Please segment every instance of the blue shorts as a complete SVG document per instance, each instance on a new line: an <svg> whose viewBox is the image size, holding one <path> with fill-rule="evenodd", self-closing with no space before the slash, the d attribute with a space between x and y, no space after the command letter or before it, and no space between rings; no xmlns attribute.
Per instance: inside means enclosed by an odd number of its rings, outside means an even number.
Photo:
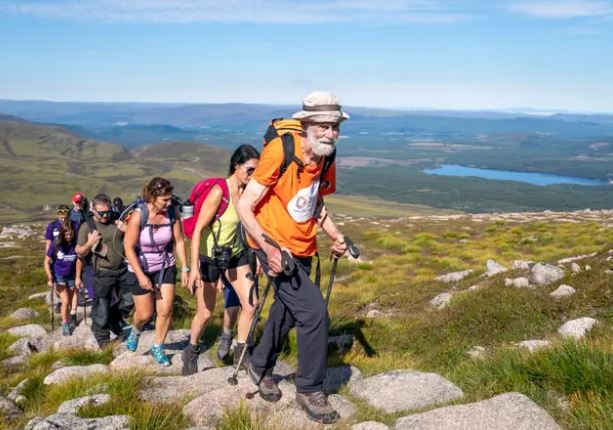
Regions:
<svg viewBox="0 0 613 430"><path fill-rule="evenodd" d="M74 289L75 287L75 278L73 278L62 276L57 275L56 274L55 279L56 284L60 285L64 285L68 287L70 289Z"/></svg>
<svg viewBox="0 0 613 430"><path fill-rule="evenodd" d="M222 280L224 284L224 308L228 308L240 306L240 300L234 289L224 276L222 276Z"/></svg>

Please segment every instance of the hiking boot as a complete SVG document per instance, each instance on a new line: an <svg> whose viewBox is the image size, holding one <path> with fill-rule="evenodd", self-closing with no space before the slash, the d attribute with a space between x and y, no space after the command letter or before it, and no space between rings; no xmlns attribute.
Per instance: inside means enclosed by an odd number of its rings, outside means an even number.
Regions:
<svg viewBox="0 0 613 430"><path fill-rule="evenodd" d="M230 352L231 347L233 338L233 332L228 333L222 332L218 347L217 355L219 360L223 361L227 358ZM236 350L235 355L236 357Z"/></svg>
<svg viewBox="0 0 613 430"><path fill-rule="evenodd" d="M322 390L310 393L296 393L296 397L295 399L297 404L307 415L309 419L324 424L332 424L336 422L341 418L339 414L329 403L326 395Z"/></svg>
<svg viewBox="0 0 613 430"><path fill-rule="evenodd" d="M250 377L254 383L258 386L259 390L260 397L265 400L271 402L275 402L279 401L282 396L282 393L279 388L277 382L273 379L272 375L272 371L268 371L263 374L265 375L259 376L252 367L251 363L247 363L247 372Z"/></svg>
<svg viewBox="0 0 613 430"><path fill-rule="evenodd" d="M67 322L62 324L62 335L65 336L70 336L72 333L71 327L69 322Z"/></svg>
<svg viewBox="0 0 613 430"><path fill-rule="evenodd" d="M126 344L128 350L132 352L136 351L138 347L139 339L141 334L139 331L138 333L133 329L132 329L127 339Z"/></svg>
<svg viewBox="0 0 613 430"><path fill-rule="evenodd" d="M189 343L185 349L181 353L183 364L182 371L182 375L185 376L194 374L198 372L197 363L198 358L200 350L199 346L195 346Z"/></svg>
<svg viewBox="0 0 613 430"><path fill-rule="evenodd" d="M71 331L71 333L73 332L77 325L77 315L75 314L71 314L70 317L69 323Z"/></svg>
<svg viewBox="0 0 613 430"><path fill-rule="evenodd" d="M166 367L166 366L170 366L170 359L165 353L164 349L163 344L159 345L153 344L150 350L151 353L154 359L158 365Z"/></svg>
<svg viewBox="0 0 613 430"><path fill-rule="evenodd" d="M247 346L245 343L237 343L235 348L234 350L233 363L235 367L236 367L241 356L242 352ZM240 370L247 370L247 365L249 358L249 350L247 350L244 358L239 369Z"/></svg>

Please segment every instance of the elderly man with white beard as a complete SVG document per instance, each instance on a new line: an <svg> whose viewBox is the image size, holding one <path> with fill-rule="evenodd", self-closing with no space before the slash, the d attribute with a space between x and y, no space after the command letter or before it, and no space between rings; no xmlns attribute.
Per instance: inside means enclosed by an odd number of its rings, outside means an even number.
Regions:
<svg viewBox="0 0 613 430"><path fill-rule="evenodd" d="M335 422L341 417L329 403L322 386L326 371L329 318L324 300L318 287L310 278L312 258L317 254L316 234L319 225L333 241L332 252L339 257L347 251L344 238L323 205L323 196L334 192L336 185L336 168L334 163L323 173L325 158L334 152L341 122L350 117L341 108L337 98L329 92L315 91L304 98L302 110L292 116L301 122L303 132L293 133L296 160L290 164L284 172L279 171L284 159L282 138L276 138L265 146L258 165L239 202L237 209L242 222L249 235L249 240L265 270L273 278L276 293L260 343L252 352L247 368L251 379L258 385L260 396L267 401L278 401L282 395L277 383L272 377L272 370L281 351L285 340L291 328L296 327L297 333L299 361L295 381L297 391L296 402L312 420L327 424ZM291 276L283 272L281 251L266 240L266 236L272 238L282 250L288 252L297 264Z"/></svg>

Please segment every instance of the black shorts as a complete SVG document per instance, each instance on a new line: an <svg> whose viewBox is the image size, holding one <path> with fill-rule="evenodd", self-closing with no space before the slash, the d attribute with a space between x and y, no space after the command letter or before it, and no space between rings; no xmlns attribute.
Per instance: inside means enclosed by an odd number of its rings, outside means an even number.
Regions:
<svg viewBox="0 0 613 430"><path fill-rule="evenodd" d="M137 276L132 272L128 272L126 276L127 277L126 281L131 289L132 295L142 295L150 293L153 293L153 291L147 290L140 287ZM176 266L174 265L165 269L161 285L162 284L170 284L174 285L176 281ZM145 273L151 282L153 286L157 285L159 280L160 271L156 271L151 273Z"/></svg>
<svg viewBox="0 0 613 430"><path fill-rule="evenodd" d="M216 265L214 259L206 256L200 256L200 263L201 277L204 282L211 283L216 283L221 276L222 272ZM245 252L242 251L238 254L230 258L228 269L234 269L241 266L248 265L248 259Z"/></svg>

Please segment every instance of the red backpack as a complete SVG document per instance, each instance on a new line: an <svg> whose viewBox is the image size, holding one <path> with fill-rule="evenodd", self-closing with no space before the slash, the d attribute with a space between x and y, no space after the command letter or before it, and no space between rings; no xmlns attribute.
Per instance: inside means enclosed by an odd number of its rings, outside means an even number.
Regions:
<svg viewBox="0 0 613 430"><path fill-rule="evenodd" d="M208 178L200 181L194 186L188 199L193 204L194 208L193 216L183 220L183 230L186 236L191 240L192 238L196 223L203 204L210 191L215 185L219 185L222 190L222 199L218 208L216 215L211 223L217 220L225 213L230 201L229 190L225 178Z"/></svg>

